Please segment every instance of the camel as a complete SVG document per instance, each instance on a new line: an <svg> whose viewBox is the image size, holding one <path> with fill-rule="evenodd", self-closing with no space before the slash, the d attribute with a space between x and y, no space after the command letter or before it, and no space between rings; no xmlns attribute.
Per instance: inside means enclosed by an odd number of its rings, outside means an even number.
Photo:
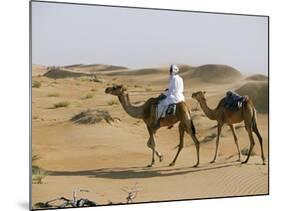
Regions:
<svg viewBox="0 0 281 211"><path fill-rule="evenodd" d="M155 139L154 135L157 130L152 127L153 118L155 110L155 105L157 98L149 98L144 104L139 106L135 106L131 104L127 90L123 85L114 85L116 86L109 87L105 89L105 93L117 96L123 108L127 114L134 118L142 119L146 125L149 134L149 138L147 142L147 146L152 150L152 156L151 163L146 167L151 167L154 165L155 161L154 155L158 156L160 163L163 159L163 155L156 149ZM176 115L169 115L164 118L160 120L160 127L170 127L179 122L178 129L180 138L177 152L173 160L170 164L170 167L174 165L177 159L179 154L183 147L184 141L184 132L187 132L191 137L194 142L196 148L197 156L197 163L192 167L197 167L199 164L199 142L195 134L195 128L191 118L191 116L187 106L184 101L176 104Z"/></svg>
<svg viewBox="0 0 281 211"><path fill-rule="evenodd" d="M236 161L241 161L240 149L239 148L237 136L233 124L238 123L244 121L245 125L245 128L248 133L249 138L250 142L250 147L249 152L246 159L241 163L247 163L252 152L253 148L255 144L253 136L253 131L257 136L260 144L261 150L261 157L264 165L265 163L265 158L263 150L262 138L258 129L257 124L256 110L251 100L247 97L245 102L242 107L242 108L235 112L225 109L223 105L224 98L220 100L220 101L215 109L210 109L206 103L205 92L200 91L192 94L192 98L198 101L202 109L205 114L209 119L217 121L217 128L216 147L215 154L213 159L210 163L214 163L216 159L219 143L219 139L221 132L221 130L224 124L228 124L232 132L238 153L238 160Z"/></svg>

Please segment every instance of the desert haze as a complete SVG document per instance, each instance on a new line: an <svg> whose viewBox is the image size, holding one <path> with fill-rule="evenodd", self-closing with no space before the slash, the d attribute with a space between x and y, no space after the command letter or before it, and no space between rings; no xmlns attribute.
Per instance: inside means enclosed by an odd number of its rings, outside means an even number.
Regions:
<svg viewBox="0 0 281 211"><path fill-rule="evenodd" d="M172 129L162 128L156 133L156 146L163 155L162 163L157 158L153 167L147 167L151 160L151 151L146 145L149 135L142 120L132 118L124 110L116 96L105 94L105 89L113 84L123 85L127 87L131 103L139 106L151 97L157 97L168 85L168 67L150 68L133 70L120 66L97 64L90 65L78 64L60 67L47 67L42 65L34 64L32 70L32 199L33 208L37 208L38 203L61 197L71 198L74 189L83 188L89 191L79 193L79 197L90 199L100 205L125 203L129 191L139 190L132 200L134 203L141 202L174 200L261 194L268 194L268 77L264 75L246 75L227 65L215 65L209 64L196 67L185 65L179 65L180 74L184 81L186 102L189 108L196 130L196 134L200 144L200 163L198 167L192 167L196 162L196 149L190 136L185 135L184 147L174 166L169 166L176 153L179 142L178 128L176 124ZM242 95L248 95L252 100L257 111L257 124L263 140L263 145L267 164L262 166L261 151L258 139L254 136L256 143L248 163L244 165L237 161L238 155L232 133L229 127L225 125L222 130L216 163L210 163L215 153L216 126L217 122L207 118L197 101L191 98L192 93L205 90L208 107L215 108L220 100L228 90L233 90ZM250 144L248 135L244 127L244 122L235 125L243 161L248 153Z"/></svg>

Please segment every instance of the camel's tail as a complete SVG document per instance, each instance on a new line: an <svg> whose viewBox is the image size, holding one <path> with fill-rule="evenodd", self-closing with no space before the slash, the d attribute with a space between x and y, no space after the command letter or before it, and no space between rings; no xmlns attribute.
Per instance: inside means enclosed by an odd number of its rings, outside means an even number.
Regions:
<svg viewBox="0 0 281 211"><path fill-rule="evenodd" d="M196 134L196 130L192 119L191 118L191 122L192 132L194 136Z"/></svg>
<svg viewBox="0 0 281 211"><path fill-rule="evenodd" d="M257 127L257 123L256 110L257 109L253 108L253 112L252 121L252 128L256 128Z"/></svg>

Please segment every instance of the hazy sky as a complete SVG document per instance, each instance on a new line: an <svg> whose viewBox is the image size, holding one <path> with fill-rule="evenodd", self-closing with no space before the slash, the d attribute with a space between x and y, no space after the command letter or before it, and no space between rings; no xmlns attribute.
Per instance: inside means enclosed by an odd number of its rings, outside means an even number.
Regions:
<svg viewBox="0 0 281 211"><path fill-rule="evenodd" d="M120 8L78 5L32 2L32 63L48 65L66 65L78 63L90 64L99 63L127 66L131 68L150 67L168 65L172 63L179 64L199 65L208 64L226 64L234 67L243 72L254 72L267 74L268 58L268 21L266 17L260 17L214 14L184 12Z"/></svg>

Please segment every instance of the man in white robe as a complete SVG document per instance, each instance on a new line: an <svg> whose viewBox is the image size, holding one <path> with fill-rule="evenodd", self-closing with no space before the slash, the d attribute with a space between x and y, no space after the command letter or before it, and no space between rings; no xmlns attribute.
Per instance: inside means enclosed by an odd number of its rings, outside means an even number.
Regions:
<svg viewBox="0 0 281 211"><path fill-rule="evenodd" d="M186 100L183 94L184 88L183 79L178 75L179 69L176 65L172 65L171 64L170 69L169 87L168 89L164 95L165 95L163 100L160 100L160 102L158 102L156 116L153 128L158 129L160 126L160 118L161 118L165 117L166 111L169 105L171 104L175 104Z"/></svg>

